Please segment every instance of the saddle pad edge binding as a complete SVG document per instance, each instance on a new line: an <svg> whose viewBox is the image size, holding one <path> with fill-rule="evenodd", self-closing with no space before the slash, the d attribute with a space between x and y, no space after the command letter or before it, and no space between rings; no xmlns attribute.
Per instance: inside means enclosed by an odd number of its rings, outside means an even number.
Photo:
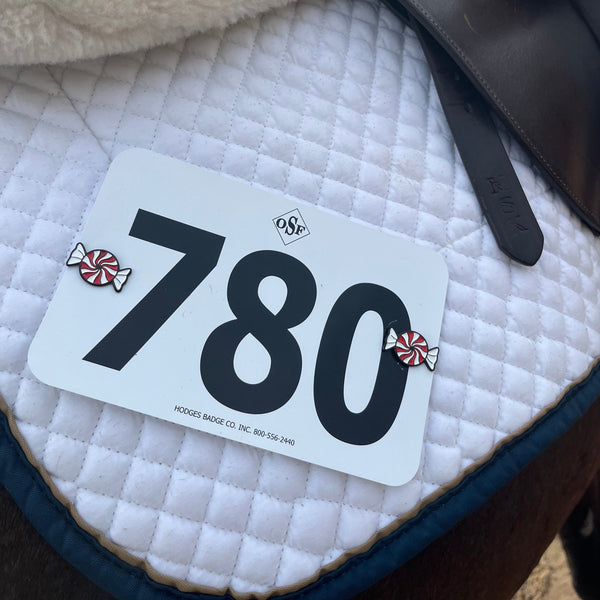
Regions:
<svg viewBox="0 0 600 600"><path fill-rule="evenodd" d="M33 456L18 428L11 410L0 395L1 428L4 432L0 437L0 480L38 532L68 561L98 586L119 598L128 599L126 592L135 586L148 600L221 598L240 600L278 598L285 600L318 600L332 597L347 598L368 587L406 562L480 506L533 459L568 430L600 396L600 357L590 367L584 375L565 389L556 401L541 411L532 422L501 441L486 455L465 470L457 477L423 500L415 507L378 532L367 542L340 557L311 576L292 585L274 589L267 593L238 593L195 585L160 573L145 561L132 555L87 524L58 489L46 471Z"/></svg>

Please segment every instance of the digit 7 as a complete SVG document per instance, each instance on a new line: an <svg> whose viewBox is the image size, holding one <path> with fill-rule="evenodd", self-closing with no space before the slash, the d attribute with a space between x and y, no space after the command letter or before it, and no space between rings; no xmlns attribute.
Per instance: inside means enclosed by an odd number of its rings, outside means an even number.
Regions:
<svg viewBox="0 0 600 600"><path fill-rule="evenodd" d="M139 209L132 225L129 235L136 238L183 253L183 257L155 286L82 360L120 371L149 340L208 275L215 268L221 253L225 237L143 210Z"/></svg>

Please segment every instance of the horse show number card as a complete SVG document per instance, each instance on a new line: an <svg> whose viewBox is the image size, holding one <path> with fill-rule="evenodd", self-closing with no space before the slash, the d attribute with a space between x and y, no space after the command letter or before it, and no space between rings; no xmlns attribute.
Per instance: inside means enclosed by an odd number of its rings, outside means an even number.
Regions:
<svg viewBox="0 0 600 600"><path fill-rule="evenodd" d="M111 166L79 240L66 260L68 265L29 352L29 365L38 379L50 385L261 448L390 485L399 485L411 479L418 468L448 279L445 263L436 253L369 226L145 150L131 150L120 154Z"/></svg>

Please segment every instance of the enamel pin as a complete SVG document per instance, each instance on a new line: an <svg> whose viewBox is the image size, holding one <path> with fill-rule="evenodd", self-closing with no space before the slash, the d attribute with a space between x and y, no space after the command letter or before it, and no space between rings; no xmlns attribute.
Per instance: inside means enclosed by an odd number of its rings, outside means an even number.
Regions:
<svg viewBox="0 0 600 600"><path fill-rule="evenodd" d="M418 366L424 362L429 369L433 371L438 359L439 348L437 347L430 349L426 340L420 333L413 331L404 332L399 337L393 328L390 328L383 349L385 351L393 349L398 360L408 366Z"/></svg>
<svg viewBox="0 0 600 600"><path fill-rule="evenodd" d="M82 243L78 243L75 248L71 253L67 261L67 266L79 266L79 272L84 281L95 286L103 286L112 283L116 291L120 292L128 277L131 273L133 269L127 268L120 270L118 261L113 254L105 250L98 249L87 252Z"/></svg>

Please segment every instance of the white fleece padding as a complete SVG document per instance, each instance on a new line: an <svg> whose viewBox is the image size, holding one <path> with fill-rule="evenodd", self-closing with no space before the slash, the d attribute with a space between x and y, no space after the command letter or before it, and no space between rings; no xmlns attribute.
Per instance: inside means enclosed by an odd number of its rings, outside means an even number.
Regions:
<svg viewBox="0 0 600 600"><path fill-rule="evenodd" d="M236 592L263 591L299 581L363 542L487 453L495 443L528 423L586 369L600 350L600 243L568 209L512 139L505 135L515 167L545 236L545 250L535 268L518 266L499 251L475 198L442 113L424 58L413 33L377 1L304 0L233 27L149 51L51 68L3 68L0 77L0 393L6 398L32 451L88 523L165 574L214 587L232 586ZM449 265L450 281L421 466L415 479L402 487L387 487L228 441L44 386L35 380L26 366L26 353L111 159L124 149L136 146L157 151L381 227L439 252Z"/></svg>
<svg viewBox="0 0 600 600"><path fill-rule="evenodd" d="M130 0L0 0L0 64L9 65L48 63L93 58L104 55L127 52L173 42L195 33L233 24L240 19L254 16L263 11L286 4L289 0Z"/></svg>

